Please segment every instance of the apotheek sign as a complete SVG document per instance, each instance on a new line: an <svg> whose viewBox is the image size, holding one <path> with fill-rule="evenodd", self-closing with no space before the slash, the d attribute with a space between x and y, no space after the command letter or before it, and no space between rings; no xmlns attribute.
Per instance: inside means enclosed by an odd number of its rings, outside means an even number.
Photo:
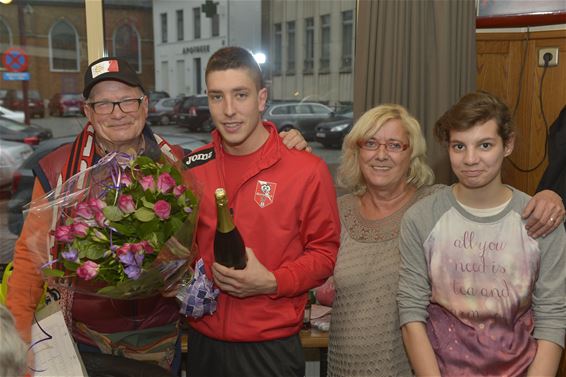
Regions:
<svg viewBox="0 0 566 377"><path fill-rule="evenodd" d="M183 55L184 54L205 53L210 52L210 46L208 45L200 45L202 46L198 46L184 47L182 51Z"/></svg>

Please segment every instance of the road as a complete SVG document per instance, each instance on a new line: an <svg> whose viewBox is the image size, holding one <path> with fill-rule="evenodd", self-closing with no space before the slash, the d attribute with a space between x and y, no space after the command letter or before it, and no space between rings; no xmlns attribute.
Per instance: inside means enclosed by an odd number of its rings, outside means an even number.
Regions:
<svg viewBox="0 0 566 377"><path fill-rule="evenodd" d="M34 123L52 130L54 137L59 137L78 134L86 122L86 118L78 117L68 117L64 118L56 117L49 117L42 119L32 119L32 123ZM0 264L7 263L11 258L15 241L17 237L9 232L7 228L7 217L6 208L9 197L6 193L0 193ZM315 142L309 143L313 150L313 153L325 160L333 177L335 176L336 169L339 163L340 155L340 150L332 150L323 148L319 143ZM155 132L177 133L184 134L188 133L186 129L173 125L152 127ZM204 140L210 140L210 135L207 133L191 133L190 134Z"/></svg>

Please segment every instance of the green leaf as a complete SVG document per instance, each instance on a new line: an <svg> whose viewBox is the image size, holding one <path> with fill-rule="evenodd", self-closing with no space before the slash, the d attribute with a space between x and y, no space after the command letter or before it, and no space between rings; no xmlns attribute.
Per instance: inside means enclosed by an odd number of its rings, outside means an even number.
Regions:
<svg viewBox="0 0 566 377"><path fill-rule="evenodd" d="M145 197L141 197L141 199L143 206L147 208L152 209L154 208L154 203L149 200Z"/></svg>
<svg viewBox="0 0 566 377"><path fill-rule="evenodd" d="M139 208L139 210L138 208L134 214L136 218L137 219L142 222L148 222L155 218L155 215L153 211L147 208L143 207Z"/></svg>
<svg viewBox="0 0 566 377"><path fill-rule="evenodd" d="M55 269L46 269L42 270L43 275L47 276L58 277L62 277L65 275L64 271L59 270Z"/></svg>
<svg viewBox="0 0 566 377"><path fill-rule="evenodd" d="M136 234L136 228L132 224L123 222L119 223L114 222L110 222L110 227L114 228L119 233L125 236L132 236Z"/></svg>
<svg viewBox="0 0 566 377"><path fill-rule="evenodd" d="M70 271L76 271L80 265L80 264L70 261L66 260L63 260L63 264L66 269Z"/></svg>
<svg viewBox="0 0 566 377"><path fill-rule="evenodd" d="M124 216L122 212L120 211L118 207L114 206L107 206L103 208L103 212L105 216L105 217L111 221L117 222L122 220Z"/></svg>
<svg viewBox="0 0 566 377"><path fill-rule="evenodd" d="M102 258L108 249L108 245L93 242L87 239L83 240L76 240L74 244L75 248L79 251L79 259L86 258L92 260L97 260Z"/></svg>
<svg viewBox="0 0 566 377"><path fill-rule="evenodd" d="M171 234L175 234L176 233L178 229L180 229L183 223L178 217L174 216L175 217L171 217L169 223L170 221L171 227Z"/></svg>

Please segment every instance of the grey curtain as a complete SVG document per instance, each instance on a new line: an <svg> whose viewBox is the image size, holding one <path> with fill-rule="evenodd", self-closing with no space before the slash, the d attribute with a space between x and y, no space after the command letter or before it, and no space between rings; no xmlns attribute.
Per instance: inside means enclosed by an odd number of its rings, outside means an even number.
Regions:
<svg viewBox="0 0 566 377"><path fill-rule="evenodd" d="M436 119L464 94L475 89L476 71L475 28L475 0L358 0L358 7L355 58L354 109L356 119L365 111L381 103L397 103L406 107L420 122L427 140L429 163L436 175L438 183L451 183L452 176L446 150L435 141L432 130Z"/></svg>

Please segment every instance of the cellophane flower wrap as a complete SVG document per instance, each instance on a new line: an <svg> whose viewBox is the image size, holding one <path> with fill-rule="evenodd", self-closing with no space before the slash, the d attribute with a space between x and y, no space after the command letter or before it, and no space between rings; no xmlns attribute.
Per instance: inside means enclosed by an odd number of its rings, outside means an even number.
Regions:
<svg viewBox="0 0 566 377"><path fill-rule="evenodd" d="M178 286L191 279L190 266L195 256L194 239L198 213L199 198L188 178L181 173L183 168L162 156L158 162L142 155L135 158L123 153L111 153L89 168L75 175L56 189L29 204L26 222L31 222L36 229L48 229L48 232L39 232L28 239L28 247L36 253L41 271L51 285L62 285L77 292L112 298L129 299L143 298L159 293L174 297Z"/></svg>

